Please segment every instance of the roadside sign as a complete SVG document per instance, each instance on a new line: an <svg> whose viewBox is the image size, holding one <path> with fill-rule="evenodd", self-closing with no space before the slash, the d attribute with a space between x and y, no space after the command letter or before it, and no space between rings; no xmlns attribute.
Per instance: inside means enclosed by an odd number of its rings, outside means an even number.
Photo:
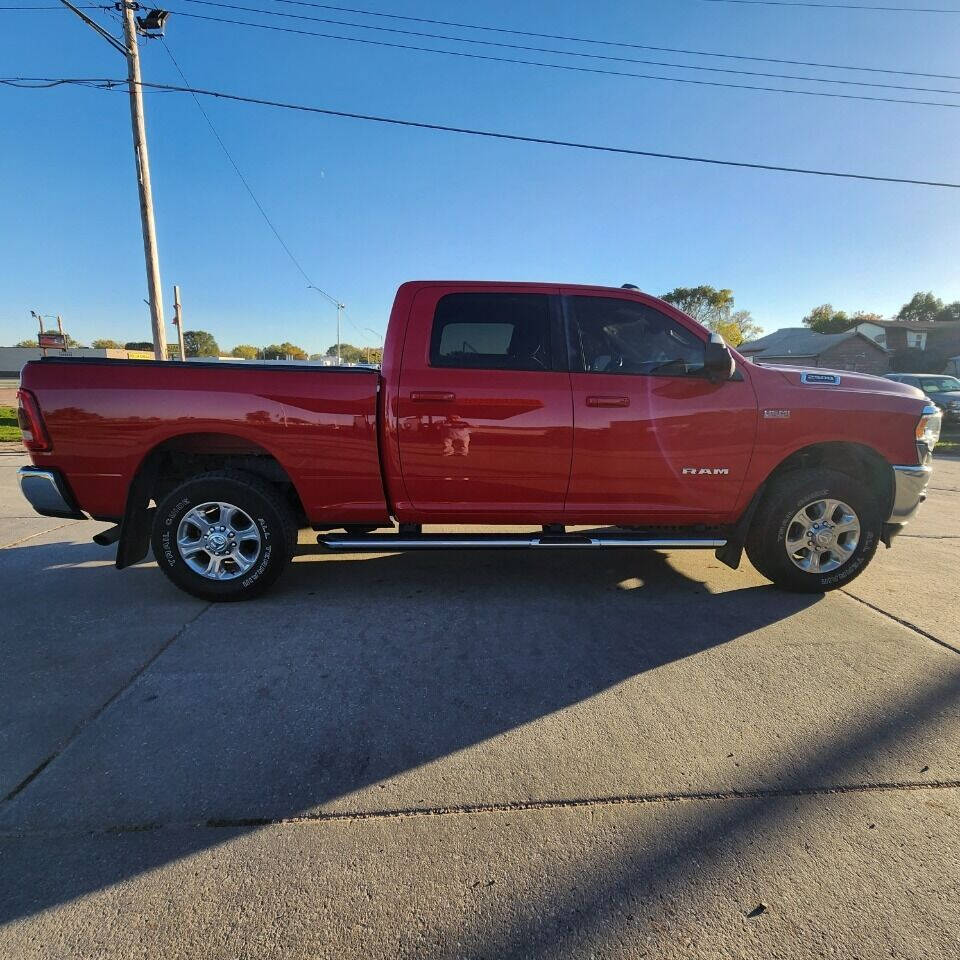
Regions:
<svg viewBox="0 0 960 960"><path fill-rule="evenodd" d="M66 350L67 346L66 335L60 332L51 332L46 331L38 333L38 339L39 347L43 349L55 349Z"/></svg>

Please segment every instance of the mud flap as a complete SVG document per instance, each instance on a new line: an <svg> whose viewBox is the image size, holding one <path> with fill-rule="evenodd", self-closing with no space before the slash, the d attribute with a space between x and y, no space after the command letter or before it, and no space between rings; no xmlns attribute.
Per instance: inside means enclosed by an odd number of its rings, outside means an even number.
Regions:
<svg viewBox="0 0 960 960"><path fill-rule="evenodd" d="M730 529L725 546L715 549L715 557L721 562L733 569L737 569L741 561L747 535L755 513L758 507L765 489L764 483L758 489L736 524Z"/></svg>
<svg viewBox="0 0 960 960"><path fill-rule="evenodd" d="M880 539L887 549L891 548L893 539L901 533L906 525L905 523L897 523L885 522L882 527Z"/></svg>
<svg viewBox="0 0 960 960"><path fill-rule="evenodd" d="M131 485L123 518L120 527L119 543L116 558L116 569L123 569L144 559L149 551L152 526L156 508L148 508L151 492L157 473L155 464L146 463L138 474Z"/></svg>

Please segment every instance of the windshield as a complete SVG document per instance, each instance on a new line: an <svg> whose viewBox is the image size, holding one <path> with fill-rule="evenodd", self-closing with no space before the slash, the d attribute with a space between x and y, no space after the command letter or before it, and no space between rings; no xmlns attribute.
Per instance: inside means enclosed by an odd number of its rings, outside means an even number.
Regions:
<svg viewBox="0 0 960 960"><path fill-rule="evenodd" d="M928 393L932 393L956 391L960 391L960 382L957 378L944 376L945 377L926 377L920 378L922 389Z"/></svg>

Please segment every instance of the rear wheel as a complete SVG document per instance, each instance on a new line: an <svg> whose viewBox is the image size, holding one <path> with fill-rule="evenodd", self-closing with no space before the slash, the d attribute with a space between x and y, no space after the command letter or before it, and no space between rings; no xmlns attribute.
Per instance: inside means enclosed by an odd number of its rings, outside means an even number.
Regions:
<svg viewBox="0 0 960 960"><path fill-rule="evenodd" d="M274 582L289 562L297 542L297 526L289 506L277 489L256 477L237 471L224 470L200 475L181 484L162 500L155 515L152 538L153 552L162 571L178 587L200 598L216 601L232 601L249 599L260 594Z"/></svg>
<svg viewBox="0 0 960 960"><path fill-rule="evenodd" d="M764 496L751 525L746 544L747 555L757 570L780 587L797 592L821 592L837 588L858 576L871 560L878 546L882 525L879 505L870 491L847 474L832 470L807 469L788 473L774 480Z"/></svg>

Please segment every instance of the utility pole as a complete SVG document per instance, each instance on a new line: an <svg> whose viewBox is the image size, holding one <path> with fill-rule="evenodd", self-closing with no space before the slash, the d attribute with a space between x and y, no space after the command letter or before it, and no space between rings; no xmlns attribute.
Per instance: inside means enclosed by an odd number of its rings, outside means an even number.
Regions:
<svg viewBox="0 0 960 960"><path fill-rule="evenodd" d="M341 314L343 309L345 309L345 304L341 303L338 299L333 297L319 287L310 284L307 289L313 289L336 306L337 312L337 364L341 365L342 361L341 352Z"/></svg>
<svg viewBox="0 0 960 960"><path fill-rule="evenodd" d="M341 351L341 313L344 305L338 302L337 305L337 360L338 366L342 364Z"/></svg>
<svg viewBox="0 0 960 960"><path fill-rule="evenodd" d="M177 327L180 352L180 361L186 360L180 296L179 286L174 284L174 323Z"/></svg>
<svg viewBox="0 0 960 960"><path fill-rule="evenodd" d="M167 350L160 274L146 133L137 32L137 27L134 17L135 4L127 0L120 0L123 11L124 34L127 51L129 92L134 148L136 162L139 197L155 356L156 360L167 360Z"/></svg>
<svg viewBox="0 0 960 960"><path fill-rule="evenodd" d="M39 311L31 311L31 313L38 322L39 326L39 334L41 337L44 332L43 317ZM46 354L46 348L41 346L42 354L45 358ZM38 339L38 343L40 343L41 339Z"/></svg>
<svg viewBox="0 0 960 960"><path fill-rule="evenodd" d="M128 83L134 148L139 194L139 198L155 358L159 360L167 360L167 350L159 266L142 92L138 42L138 26L133 13L139 6L129 0L121 0L116 6L122 10L125 43L120 42L68 0L60 1L126 57L128 66ZM168 15L165 11L151 10L141 23L141 30L161 30Z"/></svg>

